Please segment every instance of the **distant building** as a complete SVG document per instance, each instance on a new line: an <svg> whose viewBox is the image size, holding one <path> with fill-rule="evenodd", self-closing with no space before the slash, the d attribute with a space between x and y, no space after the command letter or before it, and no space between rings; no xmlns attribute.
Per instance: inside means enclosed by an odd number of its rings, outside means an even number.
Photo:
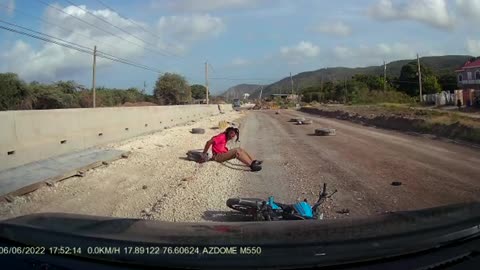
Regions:
<svg viewBox="0 0 480 270"><path fill-rule="evenodd" d="M473 61L469 61L464 64L461 68L455 71L457 76L457 86L463 89L471 89L480 90L480 58L478 59Z"/></svg>

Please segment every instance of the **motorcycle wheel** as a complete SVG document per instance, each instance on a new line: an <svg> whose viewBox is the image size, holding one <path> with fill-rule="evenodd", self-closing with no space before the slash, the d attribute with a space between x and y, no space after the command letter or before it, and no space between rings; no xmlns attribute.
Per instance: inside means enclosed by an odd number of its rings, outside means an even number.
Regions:
<svg viewBox="0 0 480 270"><path fill-rule="evenodd" d="M261 205L263 201L262 199L254 198L231 198L227 200L226 205L230 208L235 210L246 214L250 214L254 215L257 210Z"/></svg>

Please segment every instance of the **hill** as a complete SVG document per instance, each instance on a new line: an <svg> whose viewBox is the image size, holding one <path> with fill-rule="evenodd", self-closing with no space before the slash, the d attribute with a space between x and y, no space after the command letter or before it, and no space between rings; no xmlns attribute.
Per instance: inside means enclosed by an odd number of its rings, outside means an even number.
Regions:
<svg viewBox="0 0 480 270"><path fill-rule="evenodd" d="M225 97L226 99L243 98L243 94L247 93L250 94L260 89L261 85L253 84L240 84L235 86L231 87L221 94L221 96Z"/></svg>
<svg viewBox="0 0 480 270"><path fill-rule="evenodd" d="M354 74L377 75L382 75L384 66L374 66L353 68L339 67L324 68L313 71L303 72L293 76L294 88L296 90L311 86L318 85L323 82L332 81L342 81L351 78ZM438 56L424 57L420 58L421 64L427 65L429 67L437 74L453 73L457 68L461 66L473 56L465 55L448 55L446 56ZM291 89L290 77L287 77L266 87L263 89L263 96L278 93L289 93ZM405 60L400 60L387 63L387 77L399 77L402 66L412 61L416 61L416 59L409 59ZM259 96L259 90L256 90L250 97L255 98Z"/></svg>

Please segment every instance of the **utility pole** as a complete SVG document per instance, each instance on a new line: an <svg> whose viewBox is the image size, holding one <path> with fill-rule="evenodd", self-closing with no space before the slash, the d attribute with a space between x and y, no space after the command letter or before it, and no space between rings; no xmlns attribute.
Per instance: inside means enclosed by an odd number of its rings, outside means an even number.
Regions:
<svg viewBox="0 0 480 270"><path fill-rule="evenodd" d="M206 94L206 104L209 104L209 93L208 76L208 62L205 62L205 78Z"/></svg>
<svg viewBox="0 0 480 270"><path fill-rule="evenodd" d="M386 69L387 69L385 61L384 62L384 89L382 90L386 91Z"/></svg>
<svg viewBox="0 0 480 270"><path fill-rule="evenodd" d="M290 71L290 75L291 87L291 93L292 95L294 91L293 90L293 81L292 76Z"/></svg>
<svg viewBox="0 0 480 270"><path fill-rule="evenodd" d="M92 82L93 100L93 108L97 107L96 106L96 92L95 88L96 70L96 45L94 46L93 59L93 71Z"/></svg>
<svg viewBox="0 0 480 270"><path fill-rule="evenodd" d="M419 86L420 102L424 101L423 100L422 89L422 83L421 70L419 58L419 56L417 53L417 64L418 68L419 82Z"/></svg>
<svg viewBox="0 0 480 270"><path fill-rule="evenodd" d="M262 100L263 88L263 84L261 87L260 96L259 94L260 103Z"/></svg>
<svg viewBox="0 0 480 270"><path fill-rule="evenodd" d="M348 103L347 102L347 91L346 82L346 78L344 78L344 96L345 94L344 99L344 104Z"/></svg>

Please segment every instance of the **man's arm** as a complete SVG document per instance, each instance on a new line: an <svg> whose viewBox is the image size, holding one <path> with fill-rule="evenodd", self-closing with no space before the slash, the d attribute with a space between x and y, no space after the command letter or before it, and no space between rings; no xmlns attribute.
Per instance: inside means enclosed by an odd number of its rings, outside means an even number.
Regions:
<svg viewBox="0 0 480 270"><path fill-rule="evenodd" d="M210 140L206 142L203 152L205 154L207 153L209 149L213 142L213 138L211 139Z"/></svg>

